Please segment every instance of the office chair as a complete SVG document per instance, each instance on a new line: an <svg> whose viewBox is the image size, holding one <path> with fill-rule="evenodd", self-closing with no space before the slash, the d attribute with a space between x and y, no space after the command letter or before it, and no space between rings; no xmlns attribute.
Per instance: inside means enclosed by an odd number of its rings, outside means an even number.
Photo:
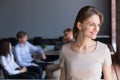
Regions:
<svg viewBox="0 0 120 80"><path fill-rule="evenodd" d="M10 79L9 76L8 72L4 69L2 65L0 63L0 68L2 69L4 78L6 79Z"/></svg>

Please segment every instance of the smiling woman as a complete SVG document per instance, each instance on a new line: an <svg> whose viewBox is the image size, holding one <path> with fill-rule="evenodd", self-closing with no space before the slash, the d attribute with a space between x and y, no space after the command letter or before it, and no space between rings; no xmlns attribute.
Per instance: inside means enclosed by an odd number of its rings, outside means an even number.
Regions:
<svg viewBox="0 0 120 80"><path fill-rule="evenodd" d="M70 43L63 46L61 52L61 80L100 80L101 78L102 70L104 74L104 80L112 80L111 73L111 63L112 65L111 59L110 52L108 48L105 44L98 41L94 41L97 35L100 30L100 25L102 24L103 20L103 15L98 11L97 11L95 7L89 6L85 6L79 11L74 24L73 31L73 35L75 39L75 41Z"/></svg>

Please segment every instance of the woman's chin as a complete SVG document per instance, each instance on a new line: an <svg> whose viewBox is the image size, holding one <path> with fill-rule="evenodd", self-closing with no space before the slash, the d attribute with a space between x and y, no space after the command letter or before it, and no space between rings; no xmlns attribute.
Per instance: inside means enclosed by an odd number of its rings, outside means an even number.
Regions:
<svg viewBox="0 0 120 80"><path fill-rule="evenodd" d="M95 36L90 37L93 39L94 39L98 38Z"/></svg>

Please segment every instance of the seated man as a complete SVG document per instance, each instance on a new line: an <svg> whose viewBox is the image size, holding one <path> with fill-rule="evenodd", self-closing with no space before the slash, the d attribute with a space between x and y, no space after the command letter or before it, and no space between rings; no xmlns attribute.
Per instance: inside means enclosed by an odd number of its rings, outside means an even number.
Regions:
<svg viewBox="0 0 120 80"><path fill-rule="evenodd" d="M55 79L57 78L53 75L54 71L55 71L60 69L60 65L58 64L51 64L53 65L49 65L46 67L47 79ZM72 29L68 28L67 28L63 31L64 33L64 35L63 40L64 44L68 43L72 41L73 41L73 34Z"/></svg>
<svg viewBox="0 0 120 80"><path fill-rule="evenodd" d="M72 41L73 39L73 34L72 29L68 28L67 28L62 32L64 33L63 40L64 43L68 43Z"/></svg>
<svg viewBox="0 0 120 80"><path fill-rule="evenodd" d="M28 67L26 68L30 71L38 72L38 71L36 71L32 68L37 67L39 67L39 73L41 75L42 75L42 71L46 66L46 64L40 63L36 63L38 62L34 61L31 55L31 52L33 52L37 53L41 55L43 60L47 59L46 58L46 57L43 51L40 49L31 44L26 40L28 40L27 35L27 33L22 31L21 31L19 32L18 32L16 36L18 41L17 45L15 47L15 56L18 63L21 67Z"/></svg>

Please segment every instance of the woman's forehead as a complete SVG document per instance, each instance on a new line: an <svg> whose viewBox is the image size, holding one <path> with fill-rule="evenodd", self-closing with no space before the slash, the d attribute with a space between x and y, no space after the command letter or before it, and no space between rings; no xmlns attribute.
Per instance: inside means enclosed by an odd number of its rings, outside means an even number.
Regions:
<svg viewBox="0 0 120 80"><path fill-rule="evenodd" d="M86 19L83 23L85 22L86 24L86 22L89 23L95 23L100 24L100 17L97 15L92 15L92 16Z"/></svg>

